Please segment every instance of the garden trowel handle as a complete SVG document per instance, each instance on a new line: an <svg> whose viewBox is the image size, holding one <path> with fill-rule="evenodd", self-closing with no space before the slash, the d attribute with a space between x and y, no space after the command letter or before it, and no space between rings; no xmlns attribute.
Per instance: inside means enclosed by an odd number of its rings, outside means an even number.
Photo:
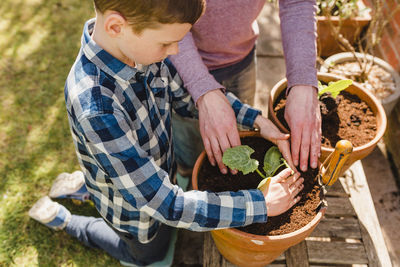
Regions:
<svg viewBox="0 0 400 267"><path fill-rule="evenodd" d="M324 173L322 173L322 181L323 185L331 186L334 182L335 183L339 175L344 164L349 156L352 152L353 151L353 147L351 142L347 140L340 140L340 141L336 143L335 149L330 156L329 155L330 160L326 169Z"/></svg>

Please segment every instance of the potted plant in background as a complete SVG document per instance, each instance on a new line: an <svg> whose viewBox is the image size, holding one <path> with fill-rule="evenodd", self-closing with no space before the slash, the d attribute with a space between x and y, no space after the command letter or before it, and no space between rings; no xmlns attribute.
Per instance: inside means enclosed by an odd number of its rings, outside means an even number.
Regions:
<svg viewBox="0 0 400 267"><path fill-rule="evenodd" d="M355 44L359 37L362 31L368 24L371 20L370 11L361 0L317 0L317 40L318 54L322 57L327 57L336 53L343 51L343 49L337 39L337 35L335 35L331 29L333 28L348 40L351 44Z"/></svg>
<svg viewBox="0 0 400 267"><path fill-rule="evenodd" d="M301 200L294 206L286 212L278 216L268 218L268 222L264 224L254 224L244 227L215 230L211 231L212 238L221 254L229 261L240 266L264 266L271 262L284 252L288 248L304 240L313 230L321 220L326 210L321 187L317 180L319 171L310 168L307 172L302 174L304 180L304 189L300 192ZM280 152L271 143L260 136L258 132L248 131L240 133L242 143L245 147L235 147L227 162L226 155L224 162L230 166L237 168L242 172L235 175L222 175L217 167L213 167L208 161L204 150L197 160L193 170L192 185L195 190L206 190L215 192L234 191L245 189L263 188L268 187L270 177L277 171L282 164ZM264 162L263 171L258 170L258 161ZM241 168L234 164L230 165L234 161L245 166ZM254 152L253 159L249 156ZM236 150L245 150L240 153Z"/></svg>
<svg viewBox="0 0 400 267"><path fill-rule="evenodd" d="M335 27L331 27L331 33L340 44L345 52L332 55L325 60L320 67L320 71L332 73L348 78L352 79L358 82L366 89L376 96L383 106L387 115L389 115L398 100L400 96L400 75L388 63L381 59L375 57L374 48L380 43L384 28L390 21L396 13L400 11L400 5L397 5L395 9L391 11L389 15L384 14L383 5L381 0L373 0L373 10L370 23L364 35L359 37L357 41L359 52L356 52L356 48L350 40L339 32Z"/></svg>
<svg viewBox="0 0 400 267"><path fill-rule="evenodd" d="M363 88L355 81L340 93L340 102L337 110L332 110L334 112L325 117L322 109L322 140L320 161L322 162L334 151L335 143L341 139L346 139L353 143L354 149L343 167L342 172L349 168L354 162L363 158L371 153L385 132L387 123L387 118L382 105L379 102L374 95ZM282 79L272 88L269 99L268 116L279 128L283 132L289 133L289 128L284 118L285 92L287 85L287 79ZM328 84L331 82L342 80L342 77L326 73L318 73L318 79L323 83ZM329 105L329 101L325 104ZM327 105L323 104L322 107Z"/></svg>

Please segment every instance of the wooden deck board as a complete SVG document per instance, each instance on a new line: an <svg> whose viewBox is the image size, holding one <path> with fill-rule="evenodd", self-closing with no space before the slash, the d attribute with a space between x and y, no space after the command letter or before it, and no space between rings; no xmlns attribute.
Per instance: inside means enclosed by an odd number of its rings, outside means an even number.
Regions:
<svg viewBox="0 0 400 267"><path fill-rule="evenodd" d="M345 174L344 177L340 177L340 181L344 188L350 195L350 200L354 208L360 223L360 227L363 241L370 264L370 266L374 266L391 267L392 265L390 258L383 236L382 232L368 185L361 161L356 161Z"/></svg>
<svg viewBox="0 0 400 267"><path fill-rule="evenodd" d="M361 239L361 235L359 221L355 218L333 218L325 217L317 226L310 236L313 237L324 237L341 238L345 239L346 238Z"/></svg>
<svg viewBox="0 0 400 267"><path fill-rule="evenodd" d="M298 244L289 248L289 249L285 251L286 265L288 267L309 267L309 261L308 257L306 241L303 241Z"/></svg>
<svg viewBox="0 0 400 267"><path fill-rule="evenodd" d="M365 252L364 244L360 243L336 242L326 242L310 241L306 241L307 248L308 252L309 261L313 263L336 264L368 264L368 258Z"/></svg>

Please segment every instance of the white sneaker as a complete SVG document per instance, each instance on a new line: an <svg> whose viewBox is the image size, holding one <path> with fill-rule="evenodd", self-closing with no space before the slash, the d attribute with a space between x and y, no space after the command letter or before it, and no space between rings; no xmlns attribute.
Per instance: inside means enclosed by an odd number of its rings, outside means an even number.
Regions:
<svg viewBox="0 0 400 267"><path fill-rule="evenodd" d="M65 172L58 175L50 190L49 195L52 198L68 198L77 199L83 201L87 200L91 197L86 187L85 182L84 174L80 171L76 171L71 174Z"/></svg>
<svg viewBox="0 0 400 267"><path fill-rule="evenodd" d="M71 219L71 213L63 206L58 203L53 201L47 196L40 199L33 205L29 211L29 216L34 219L47 226L55 230L60 230L64 228L68 224Z"/></svg>

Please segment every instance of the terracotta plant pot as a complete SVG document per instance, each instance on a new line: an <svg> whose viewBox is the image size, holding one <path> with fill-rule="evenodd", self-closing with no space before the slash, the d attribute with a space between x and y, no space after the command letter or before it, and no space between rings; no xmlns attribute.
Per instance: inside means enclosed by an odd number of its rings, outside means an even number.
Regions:
<svg viewBox="0 0 400 267"><path fill-rule="evenodd" d="M317 16L317 40L318 54L322 57L328 57L332 55L343 51L339 46L333 34L329 24L329 19L324 16ZM361 17L357 17L355 18L342 21L340 32L350 43L354 44L358 37L356 33L360 33L363 28L371 21L370 17L365 18ZM332 16L331 19L332 23L336 28L339 24L339 18Z"/></svg>
<svg viewBox="0 0 400 267"><path fill-rule="evenodd" d="M362 146L354 147L353 151L342 168L341 174L351 166L356 161L362 159L371 153L379 141L383 136L385 132L387 124L387 118L383 107L377 99L371 93L364 89L357 83L354 82L352 85L345 90L350 93L356 95L369 106L376 117L377 123L377 132L375 137L370 141ZM282 132L289 133L289 131L278 119L274 111L274 103L282 91L286 89L287 85L287 79L282 79L272 88L269 99L268 116ZM325 73L318 73L318 79L323 82L328 83L331 81L336 81L342 79L341 77L331 74ZM334 148L321 146L321 156L319 160L322 162L334 151Z"/></svg>
<svg viewBox="0 0 400 267"><path fill-rule="evenodd" d="M383 106L385 111L387 115L390 115L397 102L400 97L400 76L398 72L388 63L380 58L374 57L371 55L366 55L367 60L371 63L373 59L374 64L378 66L386 71L391 75L393 80L395 84L395 90L392 94L385 98L379 100ZM341 53L338 53L329 57L324 61L324 65L320 66L320 71L325 73L329 73L329 66L342 63L355 61L354 55L350 52L345 52ZM356 53L357 58L363 59L364 55L360 53Z"/></svg>
<svg viewBox="0 0 400 267"><path fill-rule="evenodd" d="M211 231L212 237L219 251L227 260L236 265L249 267L256 266L264 266L273 261L283 253L286 249L303 241L315 228L322 218L326 210L326 207L322 207L312 221L300 229L288 234L273 236L266 236L250 234L237 229L231 228L216 230ZM198 158L194 167L192 178L193 189L198 190L198 177L199 171L206 157L205 151L203 151ZM240 132L240 137L255 136L259 136L258 132Z"/></svg>
<svg viewBox="0 0 400 267"><path fill-rule="evenodd" d="M367 26L371 20L371 16L369 10L360 16L343 20L336 16L331 16L330 19L325 16L317 16L317 40L318 54L322 57L327 57L332 55L343 51L339 46L333 34L331 29L330 22L336 27L341 25L340 32L351 44L355 44L358 39L361 32L363 28ZM358 1L357 4L359 6L359 10L367 10L365 5L362 1Z"/></svg>

